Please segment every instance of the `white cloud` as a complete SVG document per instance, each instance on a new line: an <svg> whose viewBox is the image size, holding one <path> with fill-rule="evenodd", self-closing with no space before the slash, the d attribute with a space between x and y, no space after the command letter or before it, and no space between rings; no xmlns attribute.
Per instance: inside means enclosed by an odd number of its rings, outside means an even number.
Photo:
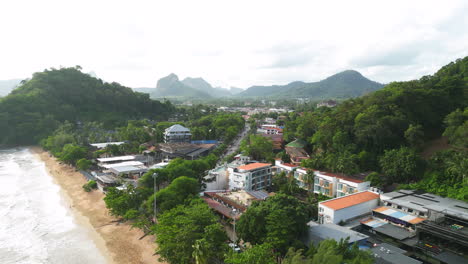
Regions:
<svg viewBox="0 0 468 264"><path fill-rule="evenodd" d="M172 72L183 78L187 76L202 77L215 85L245 87L256 84L261 85L292 82L296 80L311 81L319 80L344 69L357 69L370 78L382 82L411 79L429 74L458 57L467 56L468 46L468 5L461 1L326 1L226 1L57 1L48 0L36 1L19 1L3 1L0 5L2 12L0 19L0 79L26 77L37 71L52 67L81 65L85 71L93 70L100 77L108 81L116 81L131 87L154 87L158 79Z"/></svg>

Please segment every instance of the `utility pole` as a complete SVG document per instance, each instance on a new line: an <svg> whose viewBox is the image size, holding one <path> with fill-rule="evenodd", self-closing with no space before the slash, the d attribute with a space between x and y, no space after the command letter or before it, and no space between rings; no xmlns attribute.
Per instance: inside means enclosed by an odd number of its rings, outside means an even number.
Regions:
<svg viewBox="0 0 468 264"><path fill-rule="evenodd" d="M157 208L156 191L157 191L156 180L158 174L157 173L153 173L154 187L154 220L156 223L156 214Z"/></svg>

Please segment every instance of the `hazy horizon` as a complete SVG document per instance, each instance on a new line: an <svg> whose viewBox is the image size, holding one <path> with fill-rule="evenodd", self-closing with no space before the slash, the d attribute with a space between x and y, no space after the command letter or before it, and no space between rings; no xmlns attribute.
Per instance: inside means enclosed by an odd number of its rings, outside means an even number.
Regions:
<svg viewBox="0 0 468 264"><path fill-rule="evenodd" d="M386 3L373 1L312 3L305 1L296 1L280 4L267 1L224 3L213 1L185 1L173 3L154 3L150 1L135 1L130 4L118 1L82 1L74 3L47 0L43 1L18 1L2 3L3 15L0 19L4 40L0 54L2 58L0 80L30 77L33 72L42 71L47 68L82 66L84 72L94 71L99 78L110 82L114 81L132 88L155 87L158 80L174 72L181 80L187 77L201 77L214 86L245 88L256 85L286 84L295 81L318 81L336 73L349 69L357 70L367 78L382 83L415 79L434 72L451 61L467 55L468 47L468 15L468 3L461 1L394 1Z"/></svg>

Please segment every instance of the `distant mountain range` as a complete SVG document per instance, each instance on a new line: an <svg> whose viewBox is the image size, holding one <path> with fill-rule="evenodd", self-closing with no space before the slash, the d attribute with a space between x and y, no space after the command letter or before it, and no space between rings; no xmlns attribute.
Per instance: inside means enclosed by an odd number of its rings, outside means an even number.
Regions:
<svg viewBox="0 0 468 264"><path fill-rule="evenodd" d="M181 81L179 80L178 76L173 73L169 74L169 75L158 80L156 88L135 88L134 91L145 93L149 93L152 98L169 97L189 97L202 98L225 97L231 96L240 92L244 90L237 88L233 88L229 89L217 87L213 87L207 82L202 78L194 78L188 77Z"/></svg>
<svg viewBox="0 0 468 264"><path fill-rule="evenodd" d="M22 80L23 79L13 79L9 80L0 80L0 97L8 95Z"/></svg>
<svg viewBox="0 0 468 264"><path fill-rule="evenodd" d="M293 82L286 85L258 86L253 86L238 94L238 96L247 97L304 97L317 99L338 98L344 98L357 97L382 88L384 85L366 78L358 72L353 70L347 70L331 76L321 81L308 83L299 81Z"/></svg>
<svg viewBox="0 0 468 264"><path fill-rule="evenodd" d="M134 90L140 92L149 93L152 98L165 97L185 97L206 98L227 97L231 96L240 97L245 97L298 98L312 98L317 100L335 98L346 98L357 97L382 88L384 85L366 78L358 72L353 70L347 70L331 76L321 81L308 83L300 81L292 82L286 85L258 86L252 86L245 90L238 88L233 88L227 89L218 87L214 87L202 78L194 78L188 77L181 81L179 80L178 76L172 73L158 81L156 88L135 88Z"/></svg>

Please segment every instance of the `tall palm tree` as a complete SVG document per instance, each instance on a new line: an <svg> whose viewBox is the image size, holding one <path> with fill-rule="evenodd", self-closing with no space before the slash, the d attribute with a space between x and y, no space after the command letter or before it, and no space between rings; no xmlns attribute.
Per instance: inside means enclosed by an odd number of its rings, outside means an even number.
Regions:
<svg viewBox="0 0 468 264"><path fill-rule="evenodd" d="M311 192L313 191L313 186L315 175L314 171L312 170L307 170L307 172L304 176L303 179L305 183L306 184L307 184L308 191Z"/></svg>
<svg viewBox="0 0 468 264"><path fill-rule="evenodd" d="M199 239L201 240L196 240L194 245L192 245L193 249L192 257L195 259L195 263L198 264L208 264L208 259L207 255L205 251L206 249L204 246L204 239Z"/></svg>

